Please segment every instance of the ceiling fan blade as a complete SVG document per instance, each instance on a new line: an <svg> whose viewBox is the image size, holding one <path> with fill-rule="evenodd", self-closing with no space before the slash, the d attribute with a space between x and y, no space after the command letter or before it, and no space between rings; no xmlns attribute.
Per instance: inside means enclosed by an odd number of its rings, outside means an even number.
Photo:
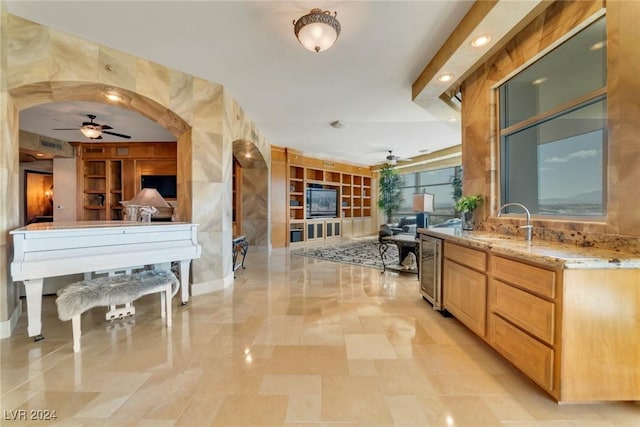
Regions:
<svg viewBox="0 0 640 427"><path fill-rule="evenodd" d="M113 129L111 126L107 125L100 125L100 126L102 130L106 130Z"/></svg>
<svg viewBox="0 0 640 427"><path fill-rule="evenodd" d="M131 137L132 136L117 133L113 132L105 131L103 131L103 133L119 137L127 139L130 139Z"/></svg>

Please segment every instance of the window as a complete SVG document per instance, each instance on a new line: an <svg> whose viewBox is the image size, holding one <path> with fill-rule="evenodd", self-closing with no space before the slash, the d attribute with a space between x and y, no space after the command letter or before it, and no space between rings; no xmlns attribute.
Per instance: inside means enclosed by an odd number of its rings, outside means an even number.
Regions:
<svg viewBox="0 0 640 427"><path fill-rule="evenodd" d="M599 19L511 79L499 88L500 106L501 203L518 202L527 206L531 212L540 215L600 217L606 215L606 179L607 169L606 40L605 17Z"/></svg>
<svg viewBox="0 0 640 427"><path fill-rule="evenodd" d="M430 219L430 224L438 224L454 217L455 213L453 207L454 203L453 194L454 189L452 184L453 178L461 176L461 167L458 166L425 171L416 172L402 175L404 183L402 191L403 195L403 205L397 214L395 220L405 216L415 216L416 214L412 209L412 194L425 192L434 194L434 202L435 212L429 215Z"/></svg>

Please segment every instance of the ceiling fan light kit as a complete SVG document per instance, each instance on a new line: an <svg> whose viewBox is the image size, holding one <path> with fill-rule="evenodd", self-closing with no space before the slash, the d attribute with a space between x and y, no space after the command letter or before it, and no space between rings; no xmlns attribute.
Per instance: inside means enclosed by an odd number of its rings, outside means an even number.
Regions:
<svg viewBox="0 0 640 427"><path fill-rule="evenodd" d="M314 8L308 14L301 17L296 21L293 21L295 34L300 43L307 49L318 53L331 47L335 42L340 34L341 28L340 24L336 18L337 12L332 15L329 11L323 11L318 8Z"/></svg>
<svg viewBox="0 0 640 427"><path fill-rule="evenodd" d="M113 129L111 126L103 124L95 123L94 120L96 116L92 114L87 114L87 117L91 120L88 122L83 122L81 127L77 128L64 128L52 129L55 130L79 130L86 137L92 140L98 139L102 139L102 133L106 134L111 135L122 138L129 139L132 137L129 135L122 134L109 131L109 130Z"/></svg>
<svg viewBox="0 0 640 427"><path fill-rule="evenodd" d="M85 136L90 139L97 139L101 137L102 133L102 132L99 127L95 127L91 125L86 125L79 129L80 130L84 136Z"/></svg>
<svg viewBox="0 0 640 427"><path fill-rule="evenodd" d="M393 156L392 150L388 150L388 154L389 153L386 157L386 163L391 166L393 166L397 165L398 161L411 161L414 159L408 158L402 158L398 156L394 155Z"/></svg>

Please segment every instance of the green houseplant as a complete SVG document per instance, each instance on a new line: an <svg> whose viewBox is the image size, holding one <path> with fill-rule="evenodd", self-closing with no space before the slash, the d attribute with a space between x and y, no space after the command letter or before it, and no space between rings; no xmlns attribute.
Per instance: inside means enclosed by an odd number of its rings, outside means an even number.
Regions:
<svg viewBox="0 0 640 427"><path fill-rule="evenodd" d="M389 165L384 165L380 170L379 186L377 206L384 212L387 224L392 222L393 214L399 210L403 201L403 198L401 190L403 182L403 179L396 169Z"/></svg>
<svg viewBox="0 0 640 427"><path fill-rule="evenodd" d="M483 199L481 195L477 194L477 195L464 196L459 198L455 203L454 208L461 216L463 229L467 230L471 230L473 228L472 221L472 214L475 209L479 206Z"/></svg>

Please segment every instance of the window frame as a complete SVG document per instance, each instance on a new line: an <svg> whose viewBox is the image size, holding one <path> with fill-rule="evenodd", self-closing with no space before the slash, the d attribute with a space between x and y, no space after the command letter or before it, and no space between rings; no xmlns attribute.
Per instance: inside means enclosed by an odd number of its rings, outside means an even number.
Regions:
<svg viewBox="0 0 640 427"><path fill-rule="evenodd" d="M431 172L439 170L449 169L453 170L453 176L462 177L462 164L457 164L455 165L444 166L438 167L413 170L404 174L400 172L404 183L404 177L408 175L415 175L415 184L401 186L402 190L410 189L414 190L412 194L420 193L424 191L428 193L432 193L429 189L429 187L433 187L449 185L453 191L453 185L450 177L448 181L430 183L426 184L420 181L420 174L426 172ZM397 212L394 216L402 217L403 216L413 216L417 214L412 211L407 212L403 210ZM451 201L452 210L450 217L455 218L455 210L452 208L455 203L452 196ZM441 217L446 215L440 215L430 214L430 216Z"/></svg>
<svg viewBox="0 0 640 427"><path fill-rule="evenodd" d="M493 102L493 117L492 122L495 127L493 132L494 138L494 167L496 180L494 182L493 189L497 203L496 211L489 214L496 217L498 208L504 204L505 191L502 174L509 167L504 165L504 160L502 154L502 148L506 137L531 127L537 126L590 104L602 100L607 101L607 80L604 86L578 97L502 129L504 121L503 110L501 103L501 88L510 80L547 55L601 18L607 18L605 9L585 20L582 24L575 27L546 48L491 86L490 90ZM552 222L564 222L568 220L582 222L606 223L607 216L608 170L609 166L608 147L608 127L603 128L604 135L603 152L603 183L602 187L604 215L556 215L532 213L531 218ZM506 216L518 216L518 213L510 214L506 211ZM608 119L608 113L604 120Z"/></svg>

